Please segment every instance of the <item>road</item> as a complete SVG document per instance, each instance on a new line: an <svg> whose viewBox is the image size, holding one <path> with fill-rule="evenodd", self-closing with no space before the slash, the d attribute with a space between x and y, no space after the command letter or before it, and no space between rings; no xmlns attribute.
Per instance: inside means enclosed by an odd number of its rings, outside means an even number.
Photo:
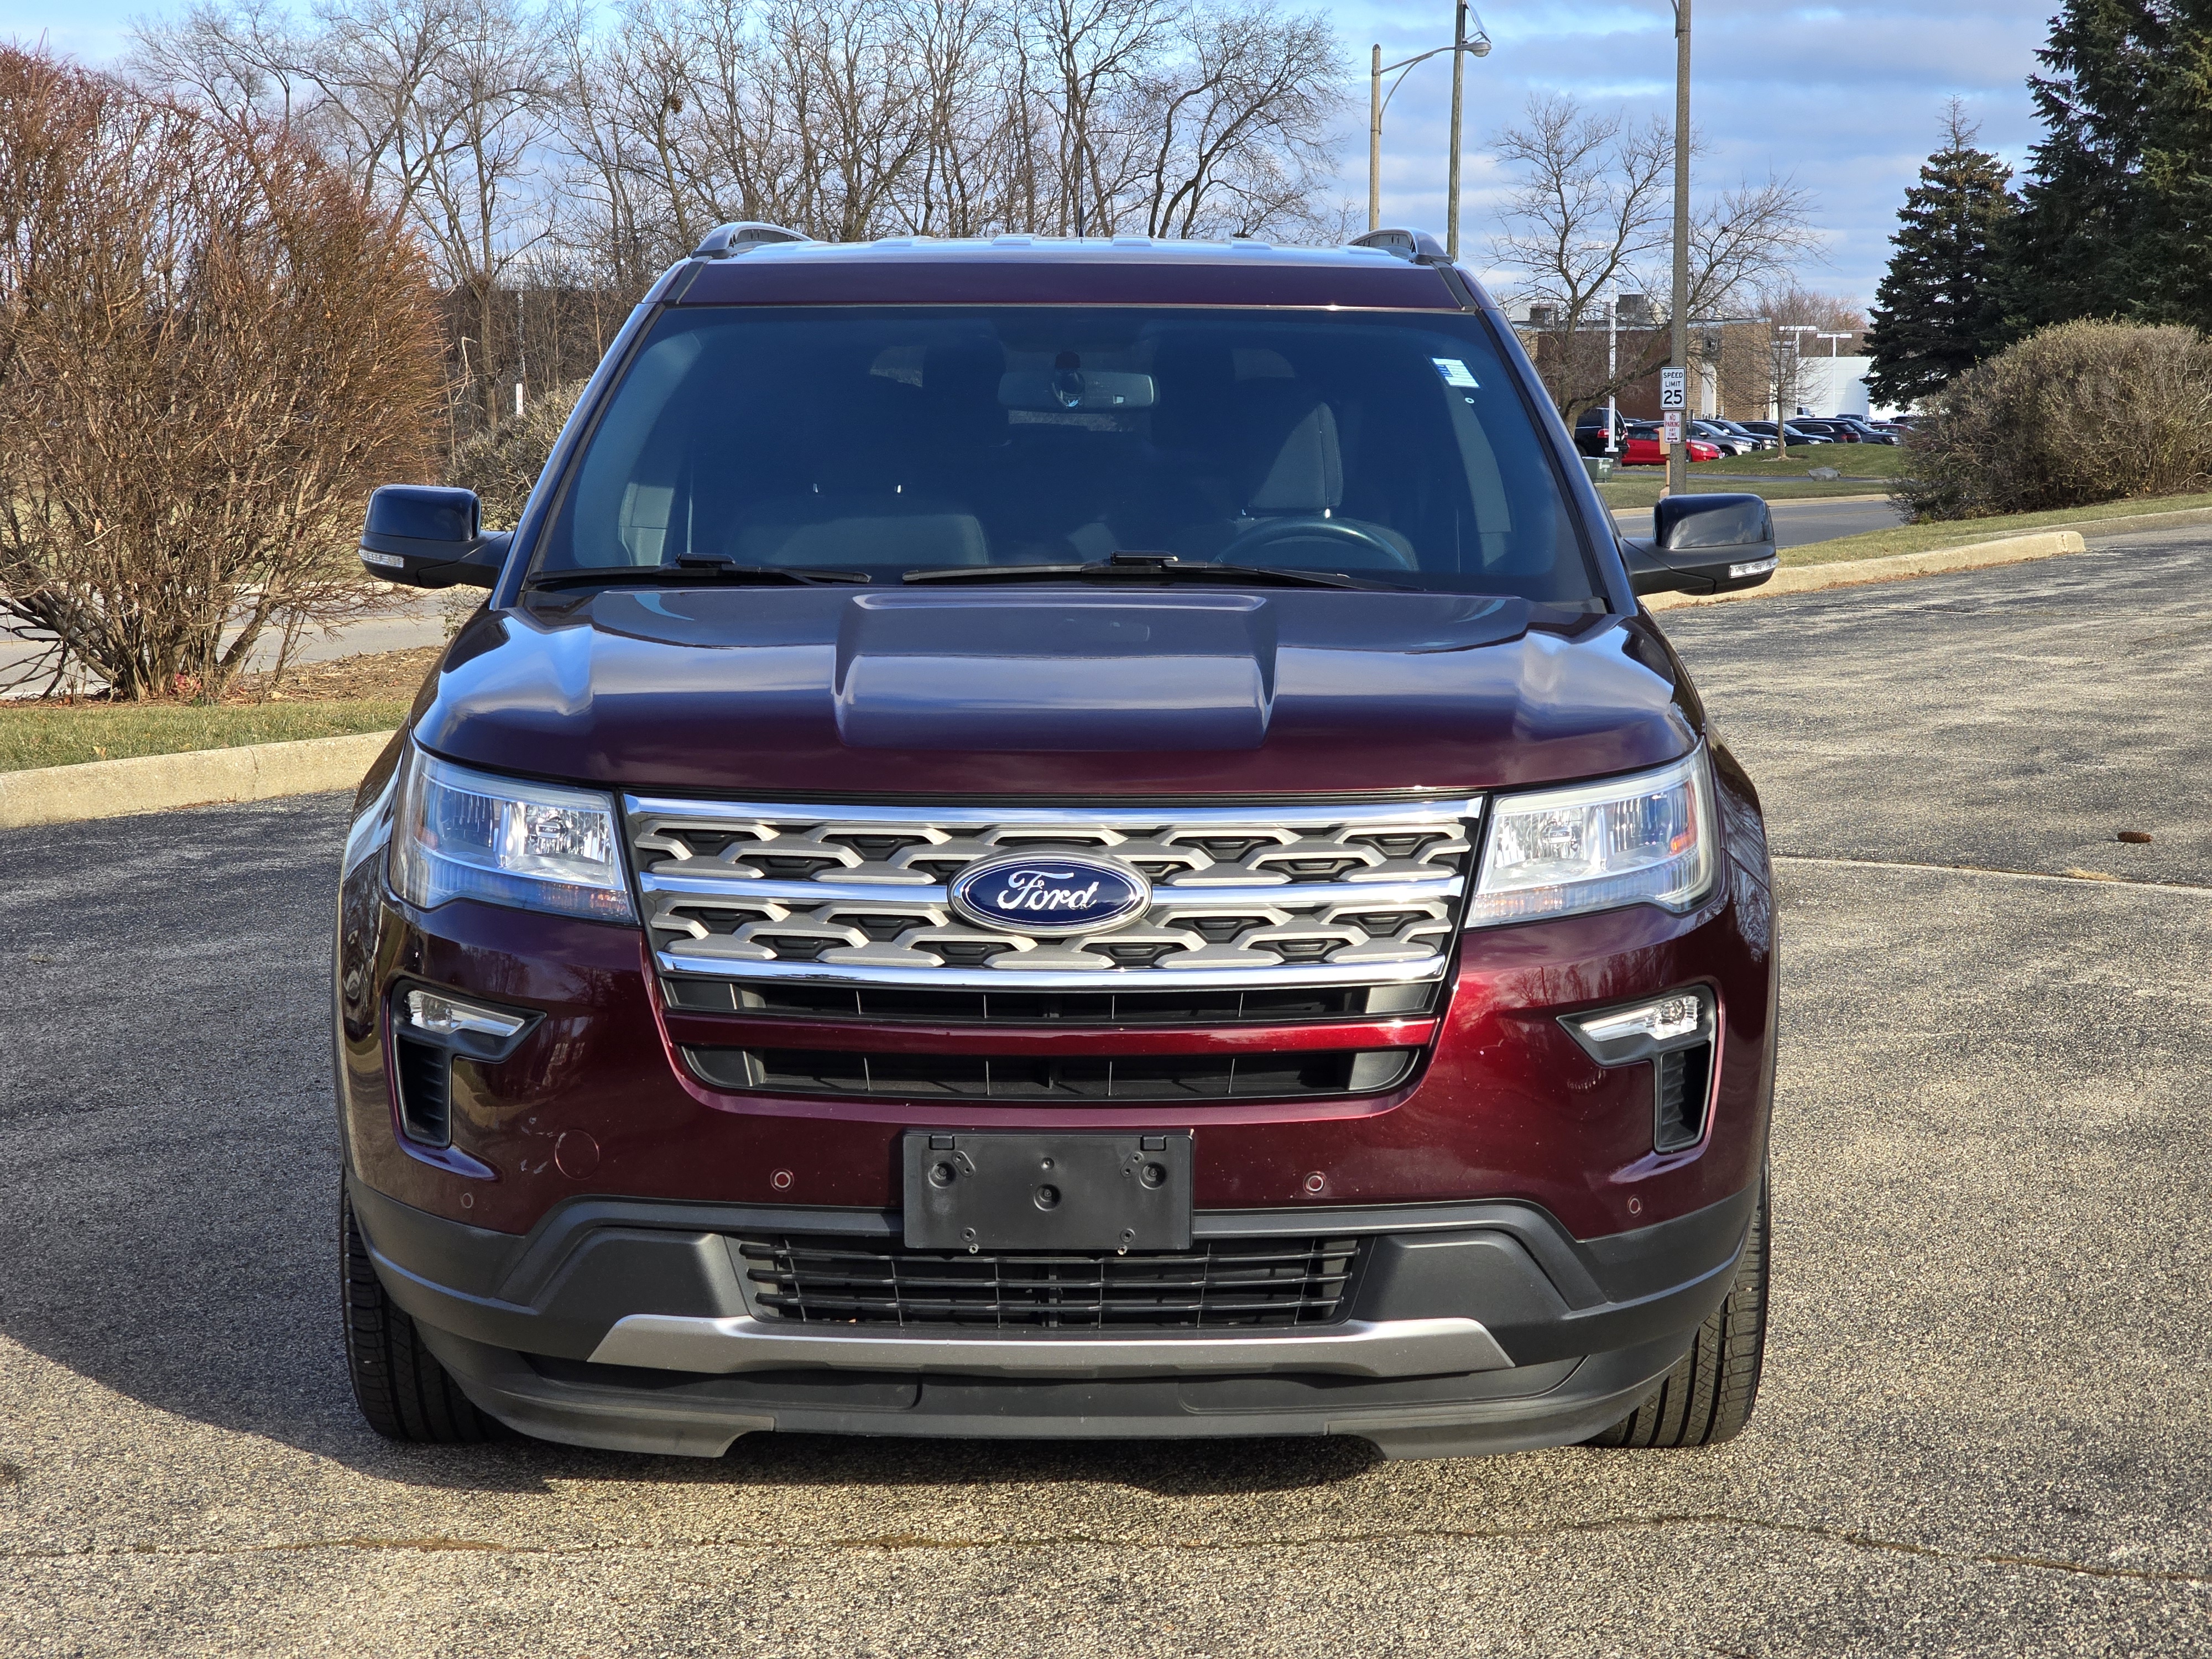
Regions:
<svg viewBox="0 0 2212 1659"><path fill-rule="evenodd" d="M1786 500L1769 502L1776 529L1778 547L1785 548L1891 528L1902 522L1902 514L1885 497ZM1650 537L1651 516L1650 508L1616 509L1614 520L1626 534Z"/></svg>
<svg viewBox="0 0 2212 1659"><path fill-rule="evenodd" d="M1553 1451L1465 1462L1379 1463L1353 1441L1075 1447L753 1438L705 1464L518 1444L457 1452L387 1445L354 1418L337 1358L331 1234L336 1156L325 1068L323 981L339 804L319 798L0 835L0 1651L10 1654L865 1655L2023 1655L2212 1653L2211 1099L2201 1054L2212 1029L2212 635L2198 596L2212 575L2212 538L2184 531L2029 566L1669 614L1723 732L1764 782L1779 851L1786 988L1775 1142L1775 1328L1758 1417L1738 1442L1695 1454Z"/></svg>
<svg viewBox="0 0 2212 1659"><path fill-rule="evenodd" d="M404 650L441 643L449 635L445 612L453 596L447 592L395 592L389 608L375 615L325 630L307 629L298 642L292 659L296 663L322 662L358 653ZM24 672L42 660L45 653L39 646L0 637L0 695L36 696L46 690L45 678L17 684ZM265 637L258 642L246 665L250 671L265 671L274 665L277 641ZM482 596L471 592L471 601Z"/></svg>

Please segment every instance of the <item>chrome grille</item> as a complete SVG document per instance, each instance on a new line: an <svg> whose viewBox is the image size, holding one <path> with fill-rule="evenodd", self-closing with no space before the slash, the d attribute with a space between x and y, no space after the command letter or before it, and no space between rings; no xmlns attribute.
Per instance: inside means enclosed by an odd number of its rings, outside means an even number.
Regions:
<svg viewBox="0 0 2212 1659"><path fill-rule="evenodd" d="M1067 988L1141 976L1199 974L1221 985L1395 983L1440 976L1457 925L1479 801L1148 810L997 809L766 805L628 797L629 835L659 965L668 972L848 984ZM1044 848L1102 852L1143 871L1154 885L1146 913L1110 931L1066 939L1042 939L972 926L950 907L946 884L970 863L1015 851Z"/></svg>

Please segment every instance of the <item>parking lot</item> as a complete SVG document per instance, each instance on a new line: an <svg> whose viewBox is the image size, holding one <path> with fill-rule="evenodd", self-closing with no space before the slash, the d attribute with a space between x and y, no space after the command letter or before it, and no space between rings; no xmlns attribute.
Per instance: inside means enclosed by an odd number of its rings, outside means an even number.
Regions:
<svg viewBox="0 0 2212 1659"><path fill-rule="evenodd" d="M1528 1655L2144 1654L2212 1652L2212 1076L2202 1059L2212 1018L2212 537L2191 530L2110 542L2038 564L1668 613L1717 725L1765 788L1777 851L1786 966L1775 1142L1774 1331L1758 1417L1739 1441L1696 1453L1553 1451L1468 1462L1379 1462L1357 1441L1061 1446L745 1438L720 1462L659 1461L522 1443L458 1452L391 1446L356 1419L337 1350L325 976L342 801L321 798L0 834L0 1651L27 1654Z"/></svg>

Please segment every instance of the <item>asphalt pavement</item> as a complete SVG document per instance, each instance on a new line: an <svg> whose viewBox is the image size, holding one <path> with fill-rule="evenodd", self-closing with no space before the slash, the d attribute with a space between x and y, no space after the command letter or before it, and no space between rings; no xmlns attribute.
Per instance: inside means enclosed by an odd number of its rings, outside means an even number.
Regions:
<svg viewBox="0 0 2212 1659"><path fill-rule="evenodd" d="M1783 500L1769 502L1775 525L1778 547L1785 548L1892 528L1903 522L1902 512L1886 497ZM1616 509L1613 518L1626 534L1650 537L1652 515L1650 508Z"/></svg>
<svg viewBox="0 0 2212 1659"><path fill-rule="evenodd" d="M1457 1462L1378 1462L1355 1441L1064 1446L745 1438L722 1461L652 1460L522 1443L458 1452L388 1445L355 1418L339 1361L331 1233L337 1159L324 1047L328 926L342 804L325 798L6 833L0 851L0 1653L871 1656L2212 1654L2211 1091L2202 1060L2212 1011L2212 538L2185 531L2027 566L1669 613L1665 623L1766 796L1778 850L1785 992L1774 1155L1774 1327L1759 1413L1739 1441L1696 1453L1553 1451Z"/></svg>

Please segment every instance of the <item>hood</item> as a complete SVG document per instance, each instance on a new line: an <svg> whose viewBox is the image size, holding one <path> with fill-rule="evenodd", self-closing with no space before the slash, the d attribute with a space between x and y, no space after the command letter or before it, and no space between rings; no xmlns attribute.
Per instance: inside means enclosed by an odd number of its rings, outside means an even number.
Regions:
<svg viewBox="0 0 2212 1659"><path fill-rule="evenodd" d="M415 733L434 753L490 769L638 789L754 796L1291 794L1500 788L1662 764L1692 746L1700 718L1679 665L1647 619L1583 616L1543 623L1521 599L1339 590L1273 590L1262 594L1176 590L740 588L604 591L476 617L456 639L419 708Z"/></svg>

